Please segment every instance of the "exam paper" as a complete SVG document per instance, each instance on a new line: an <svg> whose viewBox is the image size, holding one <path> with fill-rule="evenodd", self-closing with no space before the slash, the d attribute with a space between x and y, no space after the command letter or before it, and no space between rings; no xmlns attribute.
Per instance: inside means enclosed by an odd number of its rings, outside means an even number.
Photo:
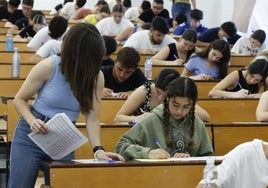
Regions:
<svg viewBox="0 0 268 188"><path fill-rule="evenodd" d="M135 159L135 160L143 162L157 162L172 161L205 161L209 158L213 158L215 160L223 160L223 156L204 156L200 157L194 157L180 158L176 158L160 159Z"/></svg>
<svg viewBox="0 0 268 188"><path fill-rule="evenodd" d="M72 152L79 147L88 141L88 140L73 124L69 118L65 113L58 113L45 124L48 126L48 132L46 135L38 134L34 132L33 132L29 134L28 135L33 142L37 145L48 155L53 159L56 160L62 159L63 157Z"/></svg>

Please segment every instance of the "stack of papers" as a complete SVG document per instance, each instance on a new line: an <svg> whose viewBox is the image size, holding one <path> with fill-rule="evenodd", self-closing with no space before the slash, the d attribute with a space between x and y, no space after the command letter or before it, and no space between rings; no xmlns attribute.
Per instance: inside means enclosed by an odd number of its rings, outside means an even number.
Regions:
<svg viewBox="0 0 268 188"><path fill-rule="evenodd" d="M48 127L48 132L46 135L38 134L34 132L33 132L29 134L28 135L33 142L37 145L48 155L53 159L56 160L62 159L64 157L75 150L82 145L88 141L88 140L74 125L69 118L65 113L59 113L49 120L46 124Z"/></svg>

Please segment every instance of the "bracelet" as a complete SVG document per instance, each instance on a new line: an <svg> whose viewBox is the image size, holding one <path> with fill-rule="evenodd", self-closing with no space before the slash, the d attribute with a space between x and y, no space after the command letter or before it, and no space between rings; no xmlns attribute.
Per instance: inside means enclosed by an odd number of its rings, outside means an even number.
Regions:
<svg viewBox="0 0 268 188"><path fill-rule="evenodd" d="M95 146L93 149L93 153L96 153L96 151L101 150L105 151L106 150L102 147L104 146Z"/></svg>

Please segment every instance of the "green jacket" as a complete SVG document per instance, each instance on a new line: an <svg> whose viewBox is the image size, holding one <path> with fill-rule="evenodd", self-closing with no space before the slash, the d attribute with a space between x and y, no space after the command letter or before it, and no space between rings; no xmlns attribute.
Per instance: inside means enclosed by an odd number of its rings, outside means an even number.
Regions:
<svg viewBox="0 0 268 188"><path fill-rule="evenodd" d="M163 129L163 105L160 105L153 110L153 111L137 124L128 131L122 135L115 148L115 152L120 154L127 159L148 158L149 150L159 148L155 142L156 138L162 148L167 148L165 137ZM190 156L209 156L214 155L213 149L208 135L204 123L197 117L195 117L195 123L194 121L195 130L193 138L194 146L189 152ZM170 119L170 123L173 128L173 134L177 133L176 132L176 126L182 128L184 131L188 126L185 120L186 116L183 121L179 124L172 118ZM185 131L186 138L189 137L188 131Z"/></svg>

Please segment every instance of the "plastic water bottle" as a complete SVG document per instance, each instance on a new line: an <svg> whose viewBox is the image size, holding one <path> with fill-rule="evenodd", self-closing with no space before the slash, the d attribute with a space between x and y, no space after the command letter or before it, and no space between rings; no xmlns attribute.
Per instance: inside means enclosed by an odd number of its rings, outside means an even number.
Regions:
<svg viewBox="0 0 268 188"><path fill-rule="evenodd" d="M149 80L152 80L152 64L149 56L147 56L145 61L144 68L144 73L145 77Z"/></svg>
<svg viewBox="0 0 268 188"><path fill-rule="evenodd" d="M217 171L216 167L214 163L214 159L212 158L208 158L206 162L206 165L203 172L204 188L214 188L216 187Z"/></svg>
<svg viewBox="0 0 268 188"><path fill-rule="evenodd" d="M20 58L19 49L15 47L14 50L13 56L12 59L12 75L10 75L14 78L19 78L20 74Z"/></svg>
<svg viewBox="0 0 268 188"><path fill-rule="evenodd" d="M13 51L13 43L12 32L13 31L9 30L6 35L6 50L9 51Z"/></svg>

